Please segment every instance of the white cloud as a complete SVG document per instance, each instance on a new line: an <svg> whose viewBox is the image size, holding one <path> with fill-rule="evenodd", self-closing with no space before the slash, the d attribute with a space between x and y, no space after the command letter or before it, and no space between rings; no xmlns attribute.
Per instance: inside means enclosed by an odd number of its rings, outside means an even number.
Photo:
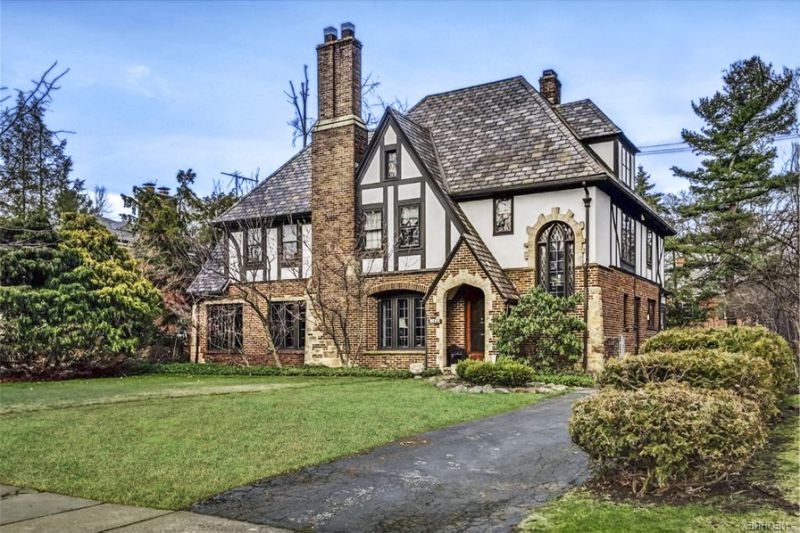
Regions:
<svg viewBox="0 0 800 533"><path fill-rule="evenodd" d="M160 76L153 72L149 66L140 64L123 66L120 78L122 88L128 92L149 98L171 97L174 93L171 88L168 82Z"/></svg>
<svg viewBox="0 0 800 533"><path fill-rule="evenodd" d="M107 192L107 196L109 208L109 212L105 215L112 219L121 220L121 214L130 214L130 210L125 208L121 194L112 192Z"/></svg>

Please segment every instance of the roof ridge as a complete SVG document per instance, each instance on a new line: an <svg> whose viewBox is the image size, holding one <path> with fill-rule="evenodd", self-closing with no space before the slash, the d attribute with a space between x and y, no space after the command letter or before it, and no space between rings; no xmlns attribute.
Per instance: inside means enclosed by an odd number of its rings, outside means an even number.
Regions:
<svg viewBox="0 0 800 533"><path fill-rule="evenodd" d="M568 141L581 155L592 170L601 174L608 174L607 169L599 164L580 140L579 137L572 127L567 124L567 122L558 110L543 97L523 78L523 85L531 94L538 105L545 110L545 113L550 115L551 119L561 131L567 135ZM551 117L555 116L555 120Z"/></svg>
<svg viewBox="0 0 800 533"><path fill-rule="evenodd" d="M310 141L307 146L304 147L266 177L245 195L238 199L238 201L224 212L215 218L214 222L223 218L230 212L236 208L242 202L252 194L266 186L270 179L292 163L312 147Z"/></svg>
<svg viewBox="0 0 800 533"><path fill-rule="evenodd" d="M506 82L518 79L524 79L523 74L501 79L468 86L426 95L409 109L406 113L409 114L413 112L417 107L430 98L452 94L480 88L490 85Z"/></svg>

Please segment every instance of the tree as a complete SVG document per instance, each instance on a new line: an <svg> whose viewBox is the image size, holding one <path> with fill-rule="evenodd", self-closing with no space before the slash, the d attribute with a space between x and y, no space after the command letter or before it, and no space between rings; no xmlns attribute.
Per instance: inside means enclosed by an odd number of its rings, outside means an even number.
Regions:
<svg viewBox="0 0 800 533"><path fill-rule="evenodd" d="M136 270L133 262L126 252L118 247L115 238L89 214L64 214L58 231L54 231L46 218L28 218L25 227L16 228L3 236L7 241L22 240L27 244L0 249L0 316L4 317L0 331L0 371L27 374L47 373L93 363L106 358L131 356L148 340L153 318L158 311L160 300L158 293Z"/></svg>
<svg viewBox="0 0 800 533"><path fill-rule="evenodd" d="M581 359L583 347L581 337L577 334L585 329L584 322L571 314L582 301L582 295L578 293L564 297L555 296L534 287L524 294L508 314L497 318L492 323L492 330L497 340L496 346L499 354L505 357L528 360L535 369L544 371L561 370L570 370Z"/></svg>
<svg viewBox="0 0 800 533"><path fill-rule="evenodd" d="M688 201L676 207L680 219L692 222L677 244L683 254L691 283L700 292L723 299L728 308L728 321L736 321L737 310L733 306L736 291L747 286L766 290L774 301L790 297L791 293L777 287L773 281L788 275L786 261L775 261L784 249L780 242L796 242L796 234L791 224L768 228L763 224L791 215L796 208L790 200L798 179L797 171L777 170L778 154L775 141L779 136L797 132L798 122L796 110L800 96L798 85L799 71L785 68L779 73L757 56L735 63L723 74L723 90L692 104L693 110L706 124L699 132L683 130L683 138L696 154L704 156L699 168L691 171L673 167L674 175L688 179L690 185ZM782 303L781 307L798 307L795 296L793 301Z"/></svg>
<svg viewBox="0 0 800 533"><path fill-rule="evenodd" d="M132 249L139 269L160 292L164 303L163 311L156 322L162 335L172 340L174 352L179 351L178 339L183 338L191 318L192 297L186 290L199 271L204 259L208 257L222 234L211 225L211 221L231 206L237 199L232 193L223 193L217 186L209 196L201 197L192 189L197 175L189 169L179 171L176 176L177 186L174 194L170 194L169 188L156 188L155 183L147 183L140 187L134 187L132 196L123 195L124 205L133 212L123 217L136 238Z"/></svg>
<svg viewBox="0 0 800 533"><path fill-rule="evenodd" d="M651 181L651 175L645 171L642 165L639 165L635 176L634 187L634 191L652 208L660 214L663 210L662 202L663 200L663 193L651 191L656 186Z"/></svg>
<svg viewBox="0 0 800 533"><path fill-rule="evenodd" d="M287 122L293 132L292 147L296 144L297 140L301 140L303 148L307 146L311 133L314 120L309 114L308 101L310 93L308 74L308 65L303 64L303 80L297 84L297 89L293 80L289 80L289 90L284 92L293 111L292 119ZM361 83L362 109L362 116L367 127L371 128L376 126L387 107L392 107L404 113L408 107L407 101L402 101L396 97L391 102L387 102L376 93L381 84L370 72Z"/></svg>

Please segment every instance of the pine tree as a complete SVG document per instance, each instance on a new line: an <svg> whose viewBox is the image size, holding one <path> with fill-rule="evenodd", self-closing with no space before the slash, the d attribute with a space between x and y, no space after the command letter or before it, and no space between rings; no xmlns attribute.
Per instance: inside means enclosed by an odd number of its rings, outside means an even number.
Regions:
<svg viewBox="0 0 800 533"><path fill-rule="evenodd" d="M706 124L698 131L682 130L682 137L695 153L704 157L699 168L691 171L673 167L673 174L689 181L692 201L678 207L679 215L693 221L693 231L681 237L681 247L686 253L686 266L694 271L692 279L706 291L726 295L746 276L751 264L762 252L755 227L761 208L769 204L774 193L784 190L792 184L786 174L774 171L777 155L774 143L777 136L797 130L798 78L800 72L784 68L782 72L775 72L771 66L755 56L749 59L733 63L723 76L724 88L713 95L692 103L693 110Z"/></svg>
<svg viewBox="0 0 800 533"><path fill-rule="evenodd" d="M663 193L651 191L656 186L651 181L651 175L645 171L642 165L639 165L635 176L634 187L634 191L651 207L657 212L662 213L663 209L662 203L663 199Z"/></svg>

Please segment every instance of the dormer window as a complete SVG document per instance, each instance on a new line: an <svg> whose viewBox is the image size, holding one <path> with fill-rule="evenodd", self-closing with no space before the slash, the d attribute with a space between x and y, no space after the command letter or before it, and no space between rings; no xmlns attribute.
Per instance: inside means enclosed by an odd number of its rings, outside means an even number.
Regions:
<svg viewBox="0 0 800 533"><path fill-rule="evenodd" d="M508 234L513 233L513 197L507 197L503 198L494 198L494 235Z"/></svg>
<svg viewBox="0 0 800 533"><path fill-rule="evenodd" d="M633 188L634 168L635 164L634 159L634 155L624 147L622 143L618 143L618 176L621 181L626 184L629 188Z"/></svg>
<svg viewBox="0 0 800 533"><path fill-rule="evenodd" d="M398 153L396 147L391 149L387 149L384 154L384 163L385 167L384 172L385 179L397 179L399 176Z"/></svg>

